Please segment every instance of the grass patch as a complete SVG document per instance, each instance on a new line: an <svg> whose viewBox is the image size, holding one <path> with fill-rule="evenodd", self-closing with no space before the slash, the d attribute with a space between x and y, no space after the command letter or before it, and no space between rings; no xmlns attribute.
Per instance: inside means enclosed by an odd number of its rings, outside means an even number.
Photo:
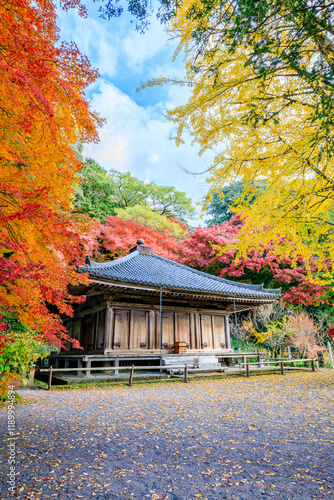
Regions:
<svg viewBox="0 0 334 500"><path fill-rule="evenodd" d="M15 406L19 406L26 403L25 398L16 392L15 393L15 398L14 402L13 402ZM7 406L8 397L6 395L0 402L0 408L8 407Z"/></svg>

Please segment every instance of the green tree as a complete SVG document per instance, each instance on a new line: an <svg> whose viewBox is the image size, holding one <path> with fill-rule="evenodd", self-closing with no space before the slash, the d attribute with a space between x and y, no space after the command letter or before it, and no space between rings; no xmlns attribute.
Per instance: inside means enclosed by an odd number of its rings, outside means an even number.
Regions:
<svg viewBox="0 0 334 500"><path fill-rule="evenodd" d="M115 215L115 208L118 206L113 199L113 195L115 187L111 179L103 168L96 162L93 159L89 158L85 160L84 166L78 177L78 185L76 189L76 195L75 204L79 212L87 213L90 216L104 222L105 218L112 215Z"/></svg>
<svg viewBox="0 0 334 500"><path fill-rule="evenodd" d="M108 177L112 180L113 189L112 198L115 205L120 208L124 208L134 206L145 202L148 195L148 186L142 181L133 176L128 172L125 173L112 169L108 171Z"/></svg>
<svg viewBox="0 0 334 500"><path fill-rule="evenodd" d="M243 195L245 186L243 182L237 181L231 185L225 186L218 192L214 192L212 196L207 196L204 203L205 207L205 215L211 217L205 220L207 227L211 227L213 225L219 225L230 220L233 215L231 208L235 208L238 204L238 202L247 203L250 205L255 201L256 197L254 196Z"/></svg>
<svg viewBox="0 0 334 500"><path fill-rule="evenodd" d="M192 205L190 197L189 199L184 192L177 191L174 187L164 186L159 186L153 183L147 185L147 202L155 212L156 211L161 215L169 217L173 217L185 223L186 219L192 217L195 211Z"/></svg>
<svg viewBox="0 0 334 500"><path fill-rule="evenodd" d="M183 222L188 218L192 216L194 212L190 198L187 197L185 193L178 191L173 187L156 185L155 183L145 183L133 176L128 172L124 173L113 169L107 171L94 160L90 158L85 160L84 167L80 173L80 176L76 190L76 198L75 203L78 210L98 219L102 222L108 217L112 215L116 215L116 209L123 209L140 205L146 205L159 214L168 217L173 217Z"/></svg>

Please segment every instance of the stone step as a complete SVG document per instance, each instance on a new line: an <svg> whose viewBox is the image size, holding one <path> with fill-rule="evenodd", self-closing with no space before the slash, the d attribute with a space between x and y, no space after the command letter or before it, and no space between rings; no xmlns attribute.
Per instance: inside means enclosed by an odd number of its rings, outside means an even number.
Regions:
<svg viewBox="0 0 334 500"><path fill-rule="evenodd" d="M166 356L162 357L162 365L169 366L181 366L187 364L189 368L197 368L201 369L208 368L220 368L221 366L219 362L217 357L208 355L209 356L177 356L179 357L171 356Z"/></svg>

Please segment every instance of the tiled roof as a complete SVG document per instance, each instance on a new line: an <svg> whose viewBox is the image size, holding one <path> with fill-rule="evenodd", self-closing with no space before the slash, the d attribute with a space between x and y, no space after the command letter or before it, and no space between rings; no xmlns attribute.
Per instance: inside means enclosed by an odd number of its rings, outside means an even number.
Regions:
<svg viewBox="0 0 334 500"><path fill-rule="evenodd" d="M263 289L263 285L253 285L238 283L211 275L180 264L152 253L148 254L135 250L125 257L110 262L100 263L93 262L88 257L86 260L87 267L82 266L78 268L79 272L89 273L90 277L95 278L102 278L107 280L172 289L191 291L209 292L226 296L272 299L273 300L278 299L281 295L280 289Z"/></svg>

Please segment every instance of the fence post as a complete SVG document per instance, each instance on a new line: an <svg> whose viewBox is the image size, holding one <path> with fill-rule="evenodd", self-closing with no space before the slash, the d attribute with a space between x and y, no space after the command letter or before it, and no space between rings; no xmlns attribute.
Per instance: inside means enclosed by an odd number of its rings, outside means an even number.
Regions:
<svg viewBox="0 0 334 500"><path fill-rule="evenodd" d="M51 390L52 380L52 371L53 367L51 365L49 368L49 375L48 386L48 390Z"/></svg>
<svg viewBox="0 0 334 500"><path fill-rule="evenodd" d="M312 372L315 372L315 362L313 358L311 361Z"/></svg>
<svg viewBox="0 0 334 500"><path fill-rule="evenodd" d="M91 368L91 360L89 357L86 362L86 368ZM90 377L91 375L91 374L90 370L87 370L86 373L86 377Z"/></svg>
<svg viewBox="0 0 334 500"><path fill-rule="evenodd" d="M284 375L284 365L282 360L280 363L280 370L282 375Z"/></svg>
<svg viewBox="0 0 334 500"><path fill-rule="evenodd" d="M331 366L332 370L334 368L333 357L331 347L331 343L328 341L327 343L328 351L330 359Z"/></svg>
<svg viewBox="0 0 334 500"><path fill-rule="evenodd" d="M34 383L35 371L36 370L35 365L31 370L30 368L29 377L29 381L28 386L31 387L32 387Z"/></svg>
<svg viewBox="0 0 334 500"><path fill-rule="evenodd" d="M184 370L184 383L188 383L188 366L186 363Z"/></svg>
<svg viewBox="0 0 334 500"><path fill-rule="evenodd" d="M132 364L129 378L129 382L128 385L131 386L133 385L133 381L134 369L134 364L133 366Z"/></svg>
<svg viewBox="0 0 334 500"><path fill-rule="evenodd" d="M249 377L250 377L250 371L249 362L247 362L246 365L246 376Z"/></svg>

